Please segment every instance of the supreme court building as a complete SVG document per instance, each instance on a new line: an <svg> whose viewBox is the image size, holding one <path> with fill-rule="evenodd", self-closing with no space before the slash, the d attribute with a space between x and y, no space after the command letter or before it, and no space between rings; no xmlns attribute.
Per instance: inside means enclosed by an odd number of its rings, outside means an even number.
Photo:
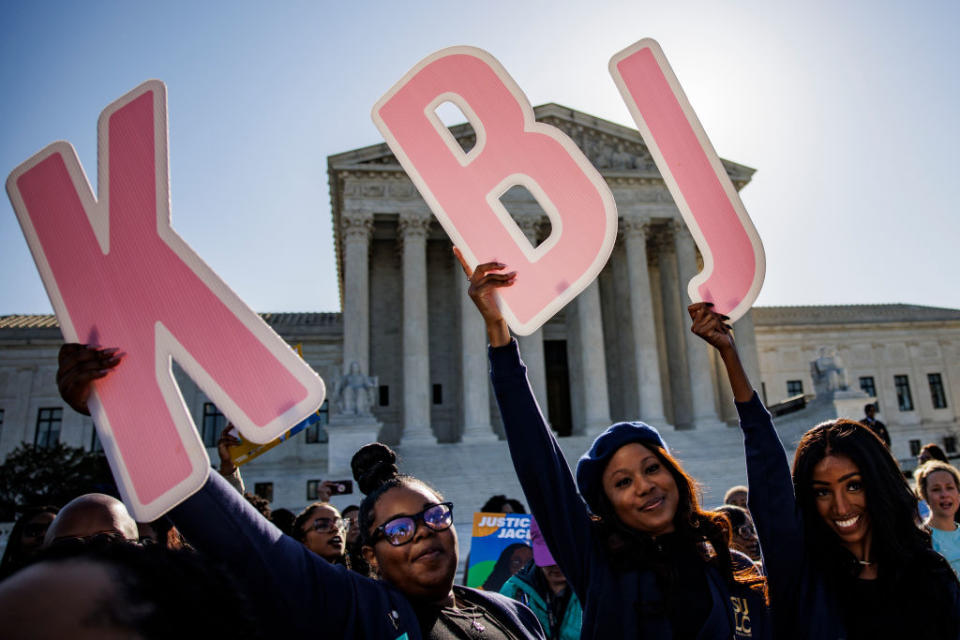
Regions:
<svg viewBox="0 0 960 640"><path fill-rule="evenodd" d="M596 282L532 336L519 338L533 388L555 430L562 435L594 433L614 420L637 419L681 429L715 428L735 415L707 345L690 335L685 285L700 269L698 250L638 132L555 104L535 108L537 120L557 127L574 140L600 172L614 193L621 226L613 254ZM382 143L329 157L328 170L344 318L343 364L354 363L380 380L374 413L383 424L381 439L392 444L411 438L453 442L481 438L500 431L487 382L486 339L482 320L466 294L466 279L452 253L452 244L387 146ZM535 247L549 235L549 221L529 191L515 186L500 199ZM749 314L736 326L740 348L749 372L760 379L752 319ZM747 184L754 170L725 160L724 166L738 190ZM465 149L475 143L469 123L450 128Z"/></svg>
<svg viewBox="0 0 960 640"><path fill-rule="evenodd" d="M494 492L521 497L488 381L485 326L466 294L466 280L444 232L388 147L381 143L328 157L328 173L342 313L263 313L263 318L291 345L301 345L304 358L326 381L330 399L321 410L327 426L317 425L241 468L249 489L272 499L273 506L297 510L314 499L319 480L350 475L343 461L357 444L377 438L396 447L403 459L401 469L431 482L461 506L455 522L469 531L471 511ZM615 420L643 420L659 428L692 474L706 484L705 505L716 504L727 486L744 482L742 443L725 374L710 348L690 333L685 284L699 271L701 257L638 131L554 104L535 108L536 119L561 129L580 147L612 189L619 214L619 234L611 257L596 281L533 335L519 339L532 386L571 463L588 448L592 437ZM876 401L893 438L893 455L907 464L921 442L936 442L954 454L960 432L960 310L898 305L756 308L735 324L737 343L749 376L769 405L814 393L811 364L826 352L843 383ZM99 447L92 421L65 407L55 385L56 355L62 339L54 316L0 316L0 460L22 442L44 445L58 441L91 449ZM224 417L192 382L178 374L184 398L213 460ZM500 199L534 246L549 235L549 221L527 190L513 187ZM723 164L738 191L748 184L754 170L724 159ZM467 149L476 142L470 125L451 127L454 137ZM339 506L360 500L358 495L334 499Z"/></svg>

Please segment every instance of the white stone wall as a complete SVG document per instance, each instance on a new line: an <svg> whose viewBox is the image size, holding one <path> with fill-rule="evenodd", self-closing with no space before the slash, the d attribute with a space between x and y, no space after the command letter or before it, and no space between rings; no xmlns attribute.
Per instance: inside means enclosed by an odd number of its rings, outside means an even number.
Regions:
<svg viewBox="0 0 960 640"><path fill-rule="evenodd" d="M868 315L855 323L784 326L757 325L756 336L762 380L766 389L768 403L775 403L787 398L787 380L802 380L804 393L814 393L809 364L819 356L821 348L837 351L845 366L850 387L859 390L859 376L872 376L875 382L877 399L880 409L879 419L888 424L895 456L903 460L911 459L909 441L935 442L943 446L943 437L950 436L960 437L958 402L960 398L960 368L958 364L958 347L960 343L960 319L952 322L871 322ZM899 410L894 380L894 375L908 375L914 409L909 411ZM940 373L948 406L935 410L927 375L931 373Z"/></svg>

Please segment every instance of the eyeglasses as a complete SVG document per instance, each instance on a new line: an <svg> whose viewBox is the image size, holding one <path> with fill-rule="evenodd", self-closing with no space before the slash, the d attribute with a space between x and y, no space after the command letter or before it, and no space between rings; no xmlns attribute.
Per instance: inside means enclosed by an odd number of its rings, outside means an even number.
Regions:
<svg viewBox="0 0 960 640"><path fill-rule="evenodd" d="M448 529L452 524L452 511L453 505L450 501L429 506L417 514L396 516L375 529L373 533L371 543L375 543L381 537L385 538L391 546L401 546L412 541L416 531L418 521L422 521L427 527L435 531L442 531Z"/></svg>
<svg viewBox="0 0 960 640"><path fill-rule="evenodd" d="M127 544L140 545L139 540L127 539L123 533L116 531L107 531L85 536L69 536L57 538L52 541L50 546L60 548L67 547L80 549L81 548L101 548L108 545L117 544Z"/></svg>
<svg viewBox="0 0 960 640"><path fill-rule="evenodd" d="M345 527L343 518L318 518L309 526L315 531L321 533L329 533L343 530Z"/></svg>

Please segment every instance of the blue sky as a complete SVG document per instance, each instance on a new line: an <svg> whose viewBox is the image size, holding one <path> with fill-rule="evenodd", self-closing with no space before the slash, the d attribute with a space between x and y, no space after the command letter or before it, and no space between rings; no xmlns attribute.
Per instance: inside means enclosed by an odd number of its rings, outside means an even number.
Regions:
<svg viewBox="0 0 960 640"><path fill-rule="evenodd" d="M535 105L551 101L632 127L631 119L606 69L609 56L644 36L659 40L719 155L758 169L741 196L766 246L767 279L757 304L909 303L960 308L960 290L952 273L960 231L960 181L954 175L960 160L960 43L951 30L960 22L960 3L931 0L918 5L879 1L776 3L759 1L667 2L328 2L54 2L7 0L0 11L0 168L2 176L50 142L63 138L75 146L92 184L96 182L96 120L105 106L148 78L162 79L168 88L173 226L249 305L259 311L338 311L326 162L328 155L383 141L368 116L372 104L416 62L440 48L464 44L484 48L500 60ZM50 306L7 198L0 205L0 314L50 312Z"/></svg>

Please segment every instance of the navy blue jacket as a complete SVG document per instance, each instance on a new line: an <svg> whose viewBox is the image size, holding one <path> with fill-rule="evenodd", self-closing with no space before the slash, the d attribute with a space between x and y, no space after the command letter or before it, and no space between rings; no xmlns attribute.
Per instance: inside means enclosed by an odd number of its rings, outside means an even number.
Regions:
<svg viewBox="0 0 960 640"><path fill-rule="evenodd" d="M417 617L410 603L400 591L386 582L366 578L339 565L332 565L308 550L301 543L283 534L260 514L217 473L211 473L204 487L171 512L172 520L192 546L230 567L267 621L276 625L272 635L303 638L366 638L380 640L418 640L422 638ZM527 607L500 594L456 586L457 593L469 591L471 600L482 602L526 640L543 640L544 636L538 620Z"/></svg>
<svg viewBox="0 0 960 640"><path fill-rule="evenodd" d="M490 349L491 375L514 465L528 503L551 552L583 605L582 639L613 640L620 638L668 639L673 637L672 625L666 615L639 615L643 604L663 602L653 571L618 570L611 565L601 540L597 538L587 507L579 494L562 452L541 413L526 377L526 368L521 361L515 339L509 345ZM699 639L748 638L763 640L772 637L768 610L759 594L747 588L733 590L715 568L707 565L705 569L712 600L711 610L699 634Z"/></svg>
<svg viewBox="0 0 960 640"><path fill-rule="evenodd" d="M831 594L824 577L815 569L805 545L803 517L795 497L793 482L785 451L774 428L770 414L754 392L753 398L747 403L736 403L744 436L749 490L748 502L760 540L777 638L806 638L820 640L839 640L847 637L842 610L836 597ZM960 620L960 585L946 573L943 588L947 590L954 604L954 615ZM925 615L922 611L916 611L915 616ZM904 585L904 589L910 589L913 585Z"/></svg>

